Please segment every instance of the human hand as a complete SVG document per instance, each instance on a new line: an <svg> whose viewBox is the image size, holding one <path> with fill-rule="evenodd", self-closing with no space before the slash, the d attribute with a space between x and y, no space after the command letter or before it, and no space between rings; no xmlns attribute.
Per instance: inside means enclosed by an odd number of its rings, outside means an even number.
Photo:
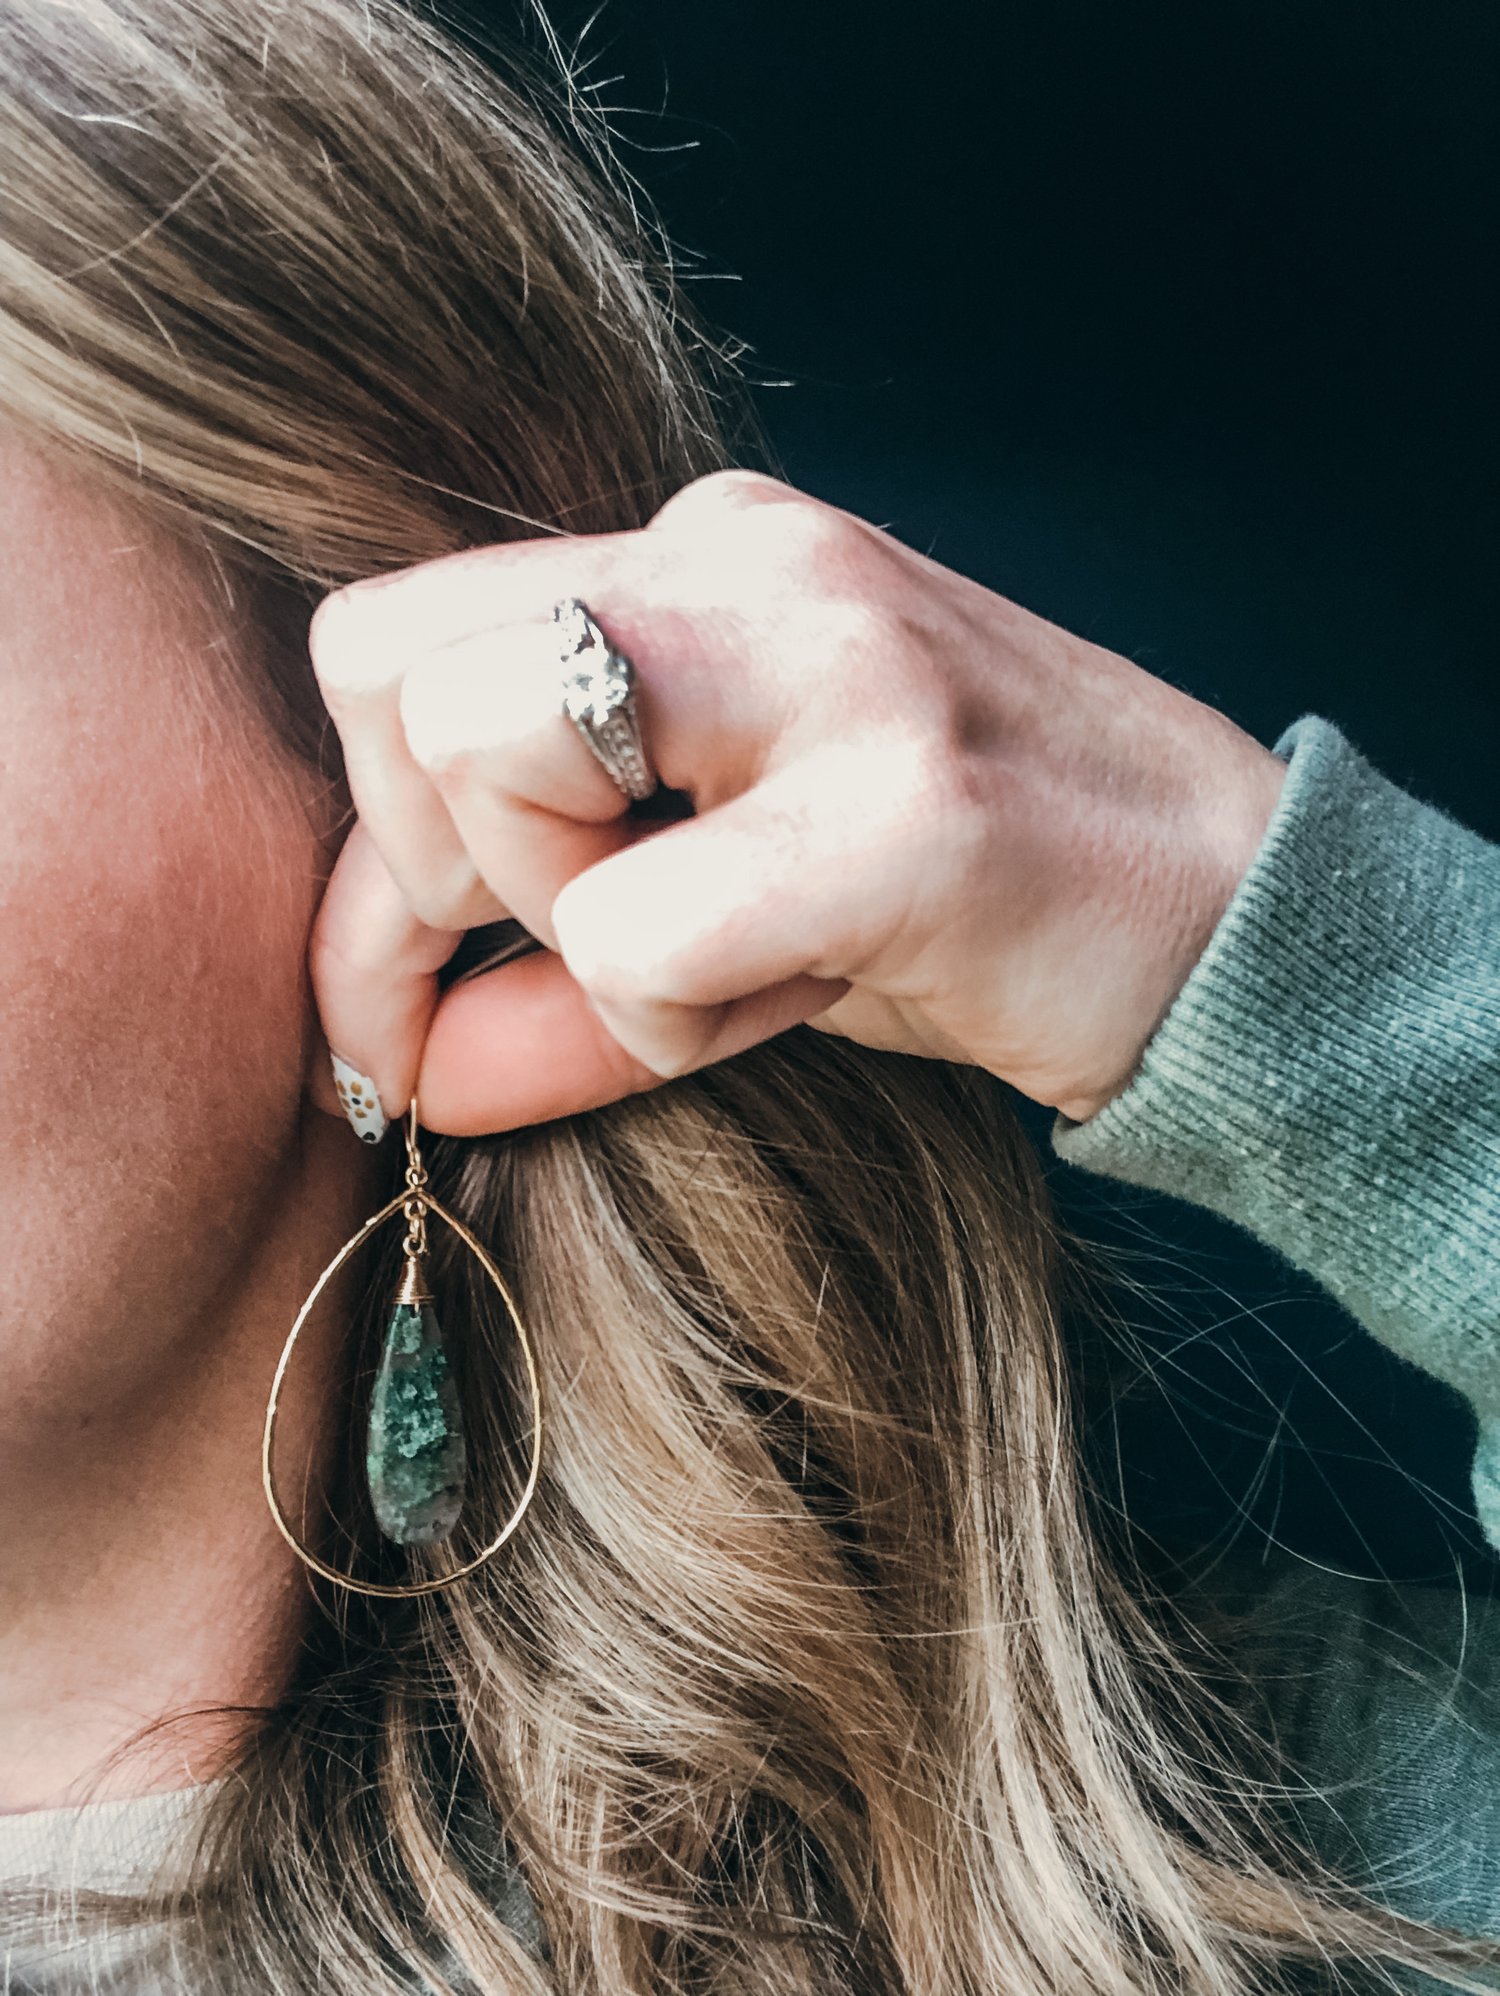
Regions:
<svg viewBox="0 0 1500 1996"><path fill-rule="evenodd" d="M329 1045L373 1080L391 1118L417 1093L423 1124L437 1132L480 1135L596 1106L739 1052L798 1021L878 1047L976 1064L1080 1121L1122 1090L1258 848L1286 770L1279 759L1211 707L911 550L871 525L761 474L733 470L694 480L638 531L501 543L337 590L317 610L310 637L314 668L343 744L358 819L333 871L312 935L311 974ZM693 816L643 825L561 710L562 666L552 604L580 597L636 667L642 735L663 783L691 798ZM438 994L437 974L463 931L511 915L546 948Z"/></svg>

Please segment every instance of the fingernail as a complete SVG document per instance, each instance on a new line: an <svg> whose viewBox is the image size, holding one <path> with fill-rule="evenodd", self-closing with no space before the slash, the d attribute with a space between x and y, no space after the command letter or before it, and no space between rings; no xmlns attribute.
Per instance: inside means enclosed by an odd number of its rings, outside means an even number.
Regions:
<svg viewBox="0 0 1500 1996"><path fill-rule="evenodd" d="M335 1084L339 1099L351 1126L362 1141L371 1144L379 1143L388 1125L374 1082L341 1056L330 1050Z"/></svg>

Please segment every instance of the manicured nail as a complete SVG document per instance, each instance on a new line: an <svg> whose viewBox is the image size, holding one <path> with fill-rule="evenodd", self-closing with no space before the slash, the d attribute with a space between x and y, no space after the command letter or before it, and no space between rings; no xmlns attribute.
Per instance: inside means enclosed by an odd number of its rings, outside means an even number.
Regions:
<svg viewBox="0 0 1500 1996"><path fill-rule="evenodd" d="M363 1142L377 1144L385 1133L387 1122L375 1084L351 1063L330 1050L337 1094L350 1124Z"/></svg>

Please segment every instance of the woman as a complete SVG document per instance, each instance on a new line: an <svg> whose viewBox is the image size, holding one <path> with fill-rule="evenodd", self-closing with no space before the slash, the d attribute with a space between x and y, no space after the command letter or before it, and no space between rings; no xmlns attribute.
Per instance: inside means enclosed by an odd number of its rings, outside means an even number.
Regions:
<svg viewBox="0 0 1500 1996"><path fill-rule="evenodd" d="M1295 1588L1167 1590L1141 1568L1077 1465L1074 1401L1109 1389L1092 1340L1064 1335L1086 1271L1055 1223L1007 1088L1057 1106L1062 1154L1235 1211L1322 1276L1382 1335L1491 1406L1499 1372L1473 1325L1497 1278L1481 1201L1494 1090L1474 1087L1498 861L1474 835L1400 796L1313 716L1269 754L1206 709L768 479L707 477L741 453L731 363L687 313L588 112L519 57L524 96L382 0L8 0L0 9L0 505L4 511L4 1084L10 1115L0 1739L9 1972L26 1989L1212 1993L1486 1982L1497 1952L1421 1925L1493 1935L1494 1847L1462 1845L1493 1800L1497 1726L1482 1627L1450 1653L1445 1595L1392 1603L1383 1644L1336 1589L1294 1641ZM410 1598L308 1589L263 1506L257 1450L275 1353L321 1267L401 1185L400 1145L351 1141L399 1114L417 1087L434 1190L503 1267L541 1369L543 1472L519 1530L469 1582ZM383 1262L342 1266L304 1330L282 1390L274 1476L290 1517L365 1587L433 1570L371 1530L346 1463L401 1241L388 1229ZM457 1239L435 1228L428 1260L464 1388L466 1546L513 1509L528 1460L528 1380L511 1324ZM645 829L562 714L554 601L577 594L639 663L644 740L694 821ZM1377 961L1398 1029L1431 972L1452 996L1393 1063L1378 1014L1346 980L1329 995L1387 1094L1338 1073L1287 965L1314 948L1320 980ZM548 949L471 978L455 932L515 918ZM1391 841L1435 927L1399 951L1376 898ZM1386 1735L1366 1814L1333 1749L1358 1703ZM1446 1172L1423 1205L1407 1176L1421 1116L1443 1117ZM1313 1091L1268 1110L1242 1035L1264 1034L1267 1081ZM1414 1895L1401 1838L1445 1832ZM1343 1849L1391 1796L1400 1808L1381 1848Z"/></svg>

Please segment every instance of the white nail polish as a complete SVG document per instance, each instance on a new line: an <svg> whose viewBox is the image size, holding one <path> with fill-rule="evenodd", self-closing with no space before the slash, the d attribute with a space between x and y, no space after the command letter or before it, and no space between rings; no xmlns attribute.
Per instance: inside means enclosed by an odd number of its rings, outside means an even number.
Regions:
<svg viewBox="0 0 1500 1996"><path fill-rule="evenodd" d="M351 1063L330 1049L334 1078L339 1100L352 1127L363 1142L373 1144L379 1142L388 1125L375 1084Z"/></svg>

